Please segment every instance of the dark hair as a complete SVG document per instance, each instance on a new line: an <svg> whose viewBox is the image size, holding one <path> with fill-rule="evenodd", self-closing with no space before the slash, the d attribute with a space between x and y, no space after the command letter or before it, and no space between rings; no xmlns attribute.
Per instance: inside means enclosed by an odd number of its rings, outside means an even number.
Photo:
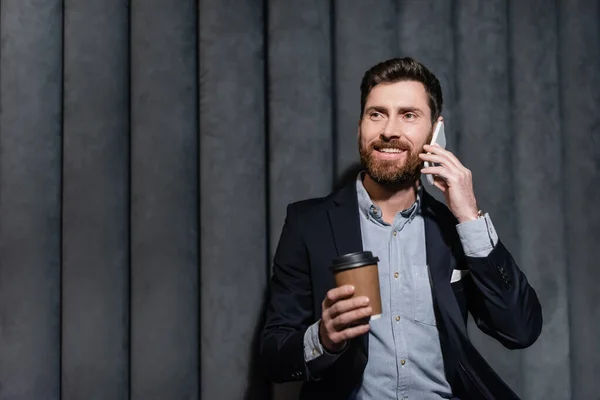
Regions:
<svg viewBox="0 0 600 400"><path fill-rule="evenodd" d="M394 58L380 63L367 70L363 77L360 88L361 92L361 119L364 112L367 97L372 89L377 85L381 83L392 83L402 81L414 81L421 82L424 86L429 98L429 105L431 112L432 124L437 120L441 113L443 104L443 99L441 87L439 81L435 75L419 62L409 57L403 58Z"/></svg>

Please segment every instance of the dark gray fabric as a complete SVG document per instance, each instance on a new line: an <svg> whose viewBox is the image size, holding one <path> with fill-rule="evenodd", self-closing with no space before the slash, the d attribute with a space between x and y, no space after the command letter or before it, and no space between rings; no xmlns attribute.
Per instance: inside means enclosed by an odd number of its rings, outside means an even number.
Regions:
<svg viewBox="0 0 600 400"><path fill-rule="evenodd" d="M545 327L543 333L534 347L523 353L522 368L522 395L527 399L568 399L571 387L571 375L561 372L569 362L569 331L566 268L565 234L564 229L566 212L562 198L565 161L562 156L558 75L557 10L553 2L539 0L524 3L518 8L511 8L510 19L512 21L509 44L515 54L528 54L528 57L513 57L509 66L513 80L512 86L514 147L514 177L516 226L519 231L519 248L520 260L527 275L534 283L544 308Z"/></svg>
<svg viewBox="0 0 600 400"><path fill-rule="evenodd" d="M266 189L267 184L265 118L264 12L254 1L224 0L202 0L200 4L200 74L201 80L200 129L201 295L201 394L203 399L268 399L269 384L260 375L255 356L257 330L260 326L268 271Z"/></svg>
<svg viewBox="0 0 600 400"><path fill-rule="evenodd" d="M334 163L332 139L332 84L330 6L328 2L320 0L310 0L291 2L287 0L274 0L268 2L268 84L269 164L271 239L272 250L276 246L288 203L299 198L325 195L331 189Z"/></svg>
<svg viewBox="0 0 600 400"><path fill-rule="evenodd" d="M600 381L598 373L600 369L600 313L600 272L597 253L600 240L600 186L600 107L600 3L582 0L561 3L558 10L559 88L561 142L564 161L562 180L564 187L562 192L565 229L569 316L571 386L572 399L597 398L600 391ZM546 298L552 302L560 294L556 293Z"/></svg>
<svg viewBox="0 0 600 400"><path fill-rule="evenodd" d="M199 336L198 325L198 126L197 122L196 7L194 1L145 0L133 3L131 10L131 293L131 388L131 399L192 399L198 397Z"/></svg>
<svg viewBox="0 0 600 400"><path fill-rule="evenodd" d="M255 353L270 266L289 202L327 194L337 182L356 178L359 84L366 67L395 55L409 55L423 61L439 76L444 92L448 147L472 170L479 206L490 214L501 239L513 253L538 292L544 308L545 328L537 344L524 351L508 351L472 328L474 343L502 376L524 399L596 399L600 390L600 308L596 249L600 238L600 116L600 7L597 0L516 1L438 0L275 0L269 1L171 0L80 2L75 1L4 0L0 10L0 399L175 399L290 399L297 391L297 384L269 385L260 374Z"/></svg>
<svg viewBox="0 0 600 400"><path fill-rule="evenodd" d="M76 1L65 2L64 41L63 199L62 330L62 399L125 399L128 393L129 365L129 332L127 322L129 315L129 150L128 42L120 40L128 35L128 13L118 0L86 4Z"/></svg>
<svg viewBox="0 0 600 400"><path fill-rule="evenodd" d="M58 399L60 395L60 312L61 224L61 108L62 30L60 1L8 0L1 3L0 34L0 192L0 399Z"/></svg>

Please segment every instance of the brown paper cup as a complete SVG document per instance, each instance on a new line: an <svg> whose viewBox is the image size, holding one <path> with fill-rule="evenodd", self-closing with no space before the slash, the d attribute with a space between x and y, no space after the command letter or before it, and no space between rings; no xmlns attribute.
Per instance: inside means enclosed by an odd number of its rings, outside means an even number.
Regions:
<svg viewBox="0 0 600 400"><path fill-rule="evenodd" d="M381 317L382 311L377 263L379 259L368 252L350 253L335 259L332 264L331 269L334 274L336 285L338 287L349 284L355 286L355 292L353 297L364 296L369 298L372 311L371 320L375 320Z"/></svg>

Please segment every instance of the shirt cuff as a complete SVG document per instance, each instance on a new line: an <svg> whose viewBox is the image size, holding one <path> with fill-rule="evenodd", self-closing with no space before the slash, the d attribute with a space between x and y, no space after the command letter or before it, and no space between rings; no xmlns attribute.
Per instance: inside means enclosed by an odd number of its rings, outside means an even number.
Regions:
<svg viewBox="0 0 600 400"><path fill-rule="evenodd" d="M319 359L318 362L320 368L324 368L334 363L341 354L342 354L346 347L338 353L333 354L326 351L320 343L319 334L319 328L320 320L309 327L305 333L304 338L304 357L306 363Z"/></svg>
<svg viewBox="0 0 600 400"><path fill-rule="evenodd" d="M467 257L487 257L491 252L498 242L498 237L488 213L487 213L481 218L480 218L458 224L456 227L464 252Z"/></svg>

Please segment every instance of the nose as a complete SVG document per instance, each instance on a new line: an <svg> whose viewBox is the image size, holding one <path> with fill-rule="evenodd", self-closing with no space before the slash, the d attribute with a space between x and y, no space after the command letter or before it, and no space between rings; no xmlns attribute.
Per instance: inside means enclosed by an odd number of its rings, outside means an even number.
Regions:
<svg viewBox="0 0 600 400"><path fill-rule="evenodd" d="M396 122L394 118L389 118L386 123L382 132L381 131L381 136L389 140L397 138L399 138L401 135L399 124L397 123Z"/></svg>

